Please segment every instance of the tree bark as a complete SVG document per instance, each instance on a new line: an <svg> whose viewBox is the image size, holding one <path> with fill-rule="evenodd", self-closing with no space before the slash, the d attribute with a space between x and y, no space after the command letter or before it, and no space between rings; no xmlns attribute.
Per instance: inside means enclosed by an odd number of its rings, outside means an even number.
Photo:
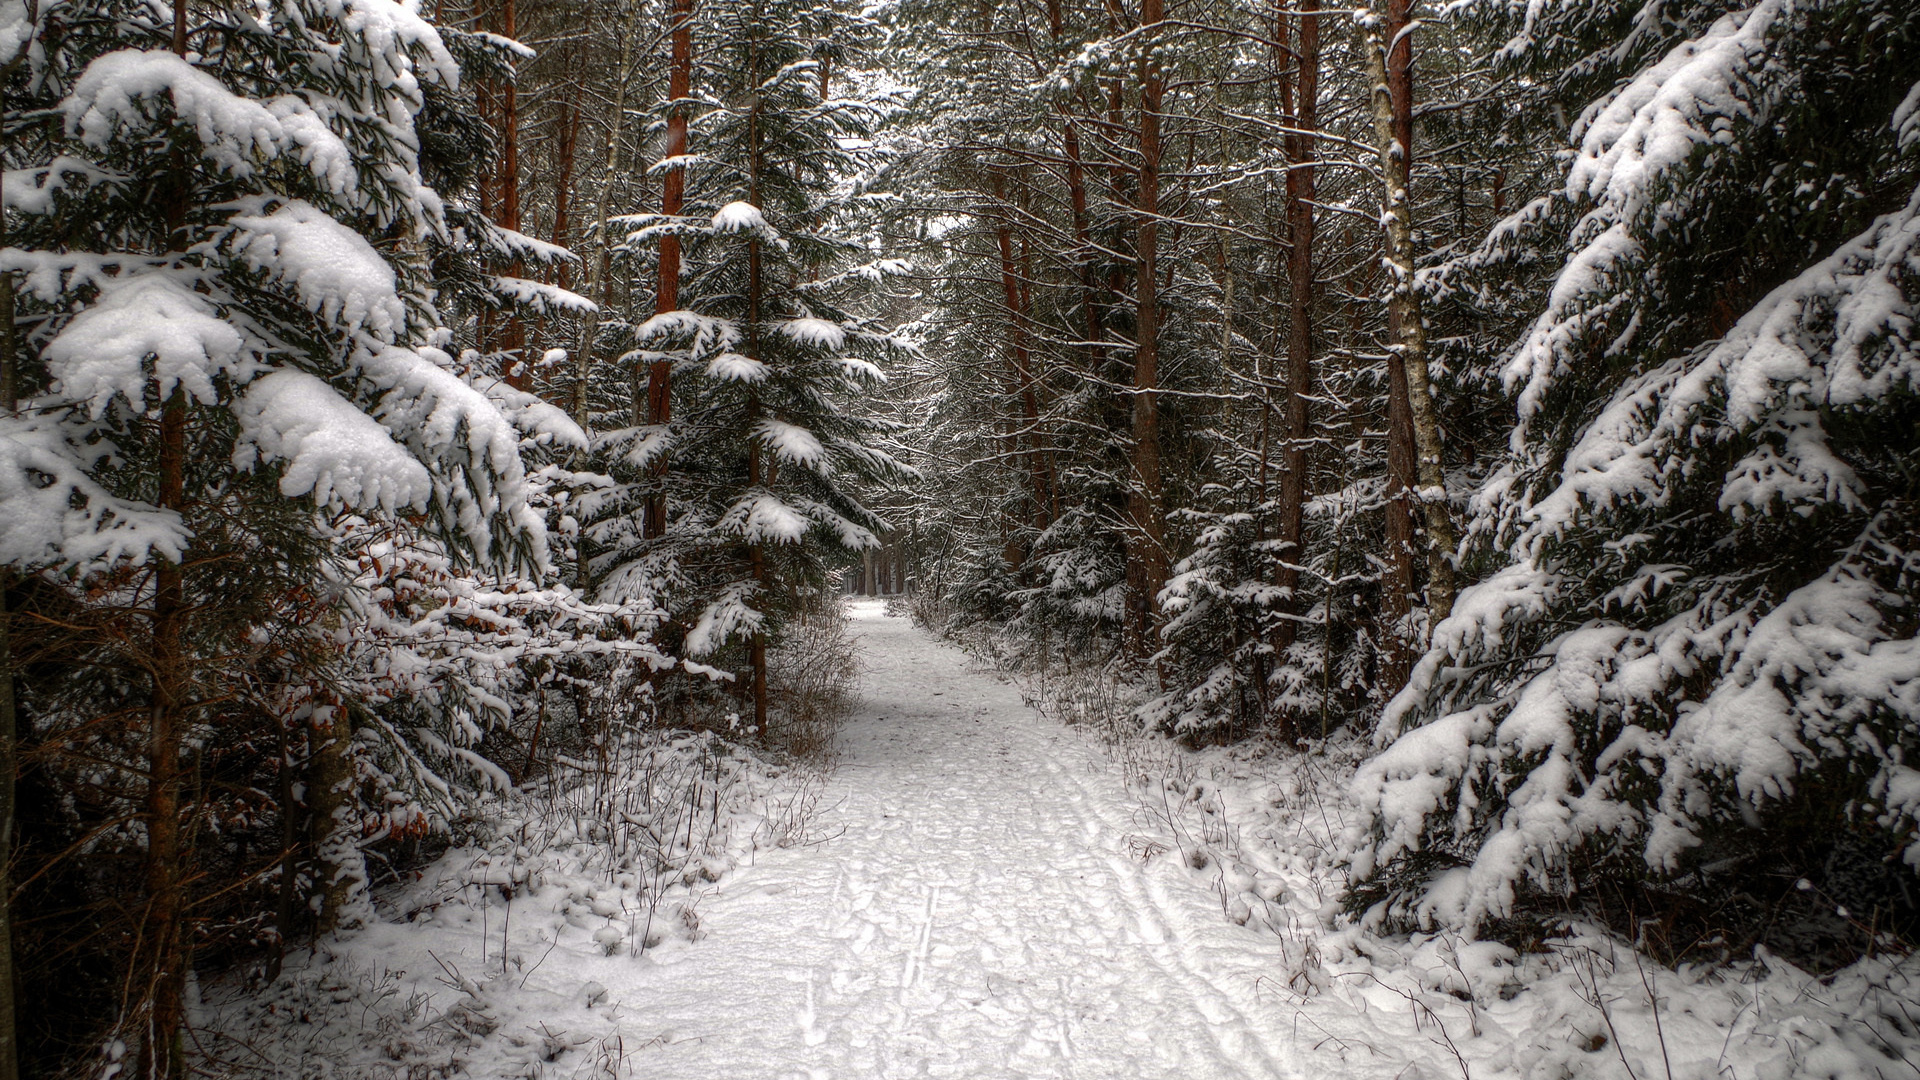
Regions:
<svg viewBox="0 0 1920 1080"><path fill-rule="evenodd" d="M148 776L145 803L147 839L143 877L148 897L142 934L145 957L136 956L135 972L147 980L146 1026L141 1039L142 1076L171 1078L185 1076L183 1032L187 956L182 926L186 913L183 866L185 856L180 803L180 753L185 724L187 665L184 640L187 606L182 565L163 558L156 564L151 649L152 681L147 753ZM187 409L185 391L175 387L161 408L158 507L177 512L184 510Z"/></svg>
<svg viewBox="0 0 1920 1080"><path fill-rule="evenodd" d="M762 740L766 736L768 721L768 698L766 634L757 628L750 642L751 693L755 732ZM762 261L760 241L757 237L749 241L748 286L748 355L755 360L761 360L760 340L763 297ZM763 157L759 120L759 105L757 101L750 109L748 128L749 154L749 202L757 208L760 204L759 181ZM751 543L749 551L751 575L757 586L756 602L766 606L771 585L763 544L757 539ZM759 488L763 482L762 444L756 433L750 433L749 480L751 488ZM761 414L761 403L756 392L749 399L749 416L756 424Z"/></svg>
<svg viewBox="0 0 1920 1080"><path fill-rule="evenodd" d="M517 90L515 81L511 76L496 85L489 79L477 88L482 117L501 138L500 152L492 172L481 185L482 212L498 226L517 232L521 229L518 147ZM497 329L495 312L482 312L481 350L500 354L500 376L512 386L525 392L532 388L532 369L525 356L526 335L524 323L510 314L500 317ZM489 13L492 29L506 38L517 37L516 0L499 0ZM524 268L517 258L506 269L507 275L520 276Z"/></svg>
<svg viewBox="0 0 1920 1080"><path fill-rule="evenodd" d="M563 100L556 144L554 211L552 242L563 247L570 247L571 207L574 183L574 163L582 112L573 100ZM571 288L571 261L561 260L555 266L555 283L562 288Z"/></svg>
<svg viewBox="0 0 1920 1080"><path fill-rule="evenodd" d="M140 945L134 957L133 974L147 985L134 991L145 998L144 1030L139 1033L141 1076L171 1080L185 1075L183 1031L187 958L182 924L186 915L183 863L185 856L180 808L180 758L188 680L185 637L188 609L182 564L160 557L153 572L154 591L151 615L149 724L146 752L148 772L144 803L147 833L142 876L147 895ZM159 426L157 507L177 513L186 512L187 397L177 385L161 400ZM172 151L164 212L167 247L182 252L187 245L186 215L191 195L185 158L178 150ZM188 52L186 0L174 0L171 49L182 57Z"/></svg>
<svg viewBox="0 0 1920 1080"><path fill-rule="evenodd" d="M619 178L624 152L623 131L627 89L632 67L634 46L645 5L632 4L622 32L619 64L615 76L615 84L605 157L606 167L597 201L595 239L600 246L597 260L590 263L585 295L604 306L603 286L610 270L612 246L606 234L612 198ZM583 320L576 356L571 410L577 424L584 430L592 431L588 394L600 317L599 306ZM575 585L584 592L590 589L592 582L590 544L583 530L577 540Z"/></svg>
<svg viewBox="0 0 1920 1080"><path fill-rule="evenodd" d="M623 28L619 64L615 74L615 83L605 157L605 173L597 201L595 239L600 247L597 260L590 262L586 293L599 304L605 300L601 293L609 272L613 246L606 235L611 206L624 157L623 130L628 84L632 68L634 47L645 5L633 4ZM575 421L584 429L590 429L587 394L600 315L597 309L584 320L575 362L575 381L572 406Z"/></svg>
<svg viewBox="0 0 1920 1080"><path fill-rule="evenodd" d="M1371 16L1365 23L1367 52L1373 83L1370 99L1385 196L1382 215L1384 239L1383 267L1389 276L1389 352L1404 373L1407 425L1410 430L1427 553L1427 606L1430 623L1436 623L1451 613L1455 589L1452 555L1456 540L1446 495L1438 422L1429 378L1426 337L1420 298L1414 283L1415 258L1411 225L1410 166L1413 142L1412 115L1413 75L1411 41L1413 0L1387 0L1385 17Z"/></svg>
<svg viewBox="0 0 1920 1080"><path fill-rule="evenodd" d="M1079 125L1067 103L1063 102L1057 106L1062 128L1062 148L1066 163L1066 179L1075 243L1074 263L1081 290L1082 320L1087 345L1083 349L1089 372L1096 370L1099 362L1098 345L1103 333L1098 305L1098 290L1094 271L1085 169L1079 134ZM1064 17L1060 0L1048 0L1046 7L1050 39L1057 53L1065 38Z"/></svg>
<svg viewBox="0 0 1920 1080"><path fill-rule="evenodd" d="M1136 348L1133 384L1132 434L1133 440L1128 569L1132 610L1130 637L1134 655L1144 657L1153 652L1153 639L1158 626L1157 595L1168 577L1157 403L1157 340L1159 328L1157 262L1159 173L1162 153L1160 124L1164 82L1150 46L1142 50L1139 73L1141 93L1139 141L1141 159L1138 174L1137 305ZM1142 28L1150 30L1163 21L1163 0L1142 0Z"/></svg>
<svg viewBox="0 0 1920 1080"><path fill-rule="evenodd" d="M323 935L356 928L365 922L366 866L351 819L354 774L350 750L352 726L346 709L338 706L317 706L309 726L309 802L315 860L320 877L321 905L316 931Z"/></svg>
<svg viewBox="0 0 1920 1080"><path fill-rule="evenodd" d="M1000 178L995 176L995 194L1002 204L995 231L1008 324L1008 351L1013 385L1018 397L1025 434L1023 451L1017 444L1012 448L1024 457L1034 506L1032 520L1036 531L1043 530L1049 522L1050 497L1046 464L1036 444L1039 415L1027 333L1028 295L1021 285L1019 268L1015 261L1009 212Z"/></svg>
<svg viewBox="0 0 1920 1080"><path fill-rule="evenodd" d="M688 118L680 103L691 95L691 32L693 0L672 0L671 58L669 80L669 114L662 156L669 159L685 155L688 143ZM670 232L661 238L655 313L677 311L681 255L680 237ZM671 360L658 359L649 367L644 422L651 427L664 427L671 422ZM649 464L652 486L647 498L643 526L643 537L654 540L664 535L666 522L666 499L663 487L666 463L664 453ZM685 171L678 167L668 169L663 177L661 216L674 219L683 211Z"/></svg>
<svg viewBox="0 0 1920 1080"><path fill-rule="evenodd" d="M12 944L11 900L13 889L10 871L15 829L16 733L16 707L11 648L11 613L6 598L13 579L12 567L0 567L0 1080L18 1080L17 1012ZM13 272L0 273L0 404L9 418L18 415L18 394L15 374L16 346ZM4 95L0 90L0 114L4 114ZM5 219L0 216L0 233L4 233Z"/></svg>
<svg viewBox="0 0 1920 1080"><path fill-rule="evenodd" d="M1299 0L1298 47L1290 47L1284 15L1279 30L1281 45L1291 53L1292 75L1281 79L1282 108L1293 131L1283 136L1288 163L1285 210L1289 242L1288 279L1287 391L1283 421L1277 539L1283 561L1275 582L1285 593L1283 617L1275 626L1272 640L1275 664L1283 663L1285 653L1295 641L1304 606L1299 595L1303 546L1304 507L1308 496L1308 440L1310 433L1310 400L1313 384L1313 308L1316 294L1314 276L1317 104L1319 69L1319 22L1317 0ZM1276 718L1283 735L1294 735L1297 726L1292 717Z"/></svg>
<svg viewBox="0 0 1920 1080"><path fill-rule="evenodd" d="M1408 404L1405 368L1398 354L1389 353L1388 431L1385 524L1388 563L1382 582L1382 612L1385 617L1383 685L1391 691L1403 686L1410 673L1415 642L1408 621L1415 603L1416 562L1413 487L1415 475L1412 428Z"/></svg>

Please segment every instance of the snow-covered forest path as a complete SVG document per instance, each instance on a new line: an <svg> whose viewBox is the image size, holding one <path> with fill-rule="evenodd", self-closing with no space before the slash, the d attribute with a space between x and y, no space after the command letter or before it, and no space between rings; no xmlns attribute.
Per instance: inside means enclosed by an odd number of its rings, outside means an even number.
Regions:
<svg viewBox="0 0 1920 1080"><path fill-rule="evenodd" d="M1131 803L1112 764L1085 740L1033 712L1013 687L973 668L963 654L868 602L854 608L863 662L863 700L840 738L841 764L823 806L825 843L763 854L701 907L707 938L672 964L634 970L636 983L616 988L663 1037L633 1060L643 1074L692 1078L1082 1077L1097 1080L1260 1078L1292 1075L1269 1028L1253 1017L1264 1005L1255 957L1226 946L1218 898L1186 875L1152 875L1127 851Z"/></svg>

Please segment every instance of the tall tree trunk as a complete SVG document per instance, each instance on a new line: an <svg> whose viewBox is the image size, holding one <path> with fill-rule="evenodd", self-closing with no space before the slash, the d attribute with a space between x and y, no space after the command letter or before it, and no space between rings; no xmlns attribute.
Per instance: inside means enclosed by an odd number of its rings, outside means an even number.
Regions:
<svg viewBox="0 0 1920 1080"><path fill-rule="evenodd" d="M280 876L276 910L276 954L269 972L269 980L277 979L291 942L298 905L296 901L299 846L299 819L294 776L293 750L288 730L291 719L277 709L274 718L278 764L277 773L281 828Z"/></svg>
<svg viewBox="0 0 1920 1080"><path fill-rule="evenodd" d="M1063 101L1057 106L1062 128L1062 148L1066 163L1066 179L1075 243L1074 263L1081 290L1082 323L1087 344L1084 349L1090 373L1097 368L1099 360L1097 342L1102 338L1096 280L1094 271L1085 169L1077 121L1068 102ZM1051 42L1057 55L1066 39L1061 0L1048 0L1046 7Z"/></svg>
<svg viewBox="0 0 1920 1080"><path fill-rule="evenodd" d="M597 201L595 241L599 244L598 258L590 263L585 294L597 304L604 306L603 288L609 274L613 246L606 235L612 200L619 179L624 153L623 129L628 85L632 70L634 49L645 4L631 4L623 30L605 154L606 166ZM591 432L588 392L600 319L600 306L584 318L575 358L572 412L577 425ZM575 585L584 591L592 587L591 554L588 538L583 531L577 538ZM584 454L577 464L585 466Z"/></svg>
<svg viewBox="0 0 1920 1080"><path fill-rule="evenodd" d="M590 263L586 291L590 299L602 304L606 298L601 294L609 273L613 247L606 234L612 201L619 180L624 157L623 129L628 86L633 66L633 53L645 4L633 4L623 29L605 152L605 171L597 200L594 238L599 246L598 258ZM588 399L587 391L593 364L593 354L600 322L600 313L597 309L584 320L575 361L575 379L572 408L576 422L584 429L589 428Z"/></svg>
<svg viewBox="0 0 1920 1080"><path fill-rule="evenodd" d="M496 83L486 80L477 87L481 116L501 138L500 151L490 175L481 183L482 212L497 225L517 232L521 229L518 147L517 87L513 76ZM480 346L483 351L501 354L500 375L513 387L525 391L532 387L532 369L525 356L525 324L512 316L483 311ZM517 36L516 0L497 0L486 18L487 29L510 39ZM516 258L506 269L507 274L518 277L524 271L520 260Z"/></svg>
<svg viewBox="0 0 1920 1080"><path fill-rule="evenodd" d="M1430 623L1436 623L1451 613L1455 589L1452 555L1456 539L1446 495L1438 423L1429 377L1426 335L1420 299L1414 283L1415 258L1411 225L1410 170L1413 142L1412 109L1413 83L1411 15L1415 0L1386 0L1385 17L1371 16L1364 22L1367 55L1373 82L1370 99L1385 196L1382 216L1384 239L1383 265L1388 275L1390 353L1404 374L1407 425L1410 431L1427 554L1427 608Z"/></svg>
<svg viewBox="0 0 1920 1080"><path fill-rule="evenodd" d="M1276 626L1273 641L1276 663L1284 663L1284 655L1294 641L1305 606L1299 594L1303 548L1304 507L1307 499L1310 398L1313 387L1313 308L1315 297L1314 272L1317 104L1319 68L1319 21L1317 0L1298 0L1298 46L1290 48L1293 74L1281 80L1282 105L1292 131L1283 137L1289 165L1285 188L1285 210L1289 240L1287 368L1277 535L1283 562L1275 583L1286 593L1284 617ZM1293 717L1277 718L1282 734L1290 737L1298 731ZM1288 28L1282 15L1279 38L1285 48Z"/></svg>
<svg viewBox="0 0 1920 1080"><path fill-rule="evenodd" d="M18 1048L11 915L12 881L10 871L15 829L16 733L16 708L11 647L11 613L6 598L13 579L12 567L0 567L0 1080L18 1080ZM9 418L17 415L16 342L13 272L0 272L0 404ZM0 234L5 232L4 208L0 208ZM0 90L0 115L5 113L4 93Z"/></svg>
<svg viewBox="0 0 1920 1080"><path fill-rule="evenodd" d="M1389 354L1388 432L1385 525L1388 562L1382 584L1382 613L1385 617L1383 686L1392 692L1404 684L1411 670L1412 656L1416 643L1408 622L1415 603L1415 566L1417 561L1412 488L1415 474L1412 428L1408 406L1405 368L1398 354Z"/></svg>
<svg viewBox="0 0 1920 1080"><path fill-rule="evenodd" d="M748 356L761 361L761 322L764 287L760 241L757 237L749 241L748 288ZM768 720L767 653L765 632L757 628L750 642L751 693L755 730L762 739L766 736ZM763 159L761 142L759 105L757 101L750 109L748 125L749 159L749 202L757 208L760 204L759 181ZM750 570L757 587L756 601L764 607L770 598L770 579L763 544L757 539L750 546ZM760 438L750 435L750 486L757 488L765 481L771 487L771 479L763 477L763 458ZM749 398L750 419L758 422L761 412L761 403L756 392Z"/></svg>
<svg viewBox="0 0 1920 1080"><path fill-rule="evenodd" d="M671 55L669 79L669 115L662 157L669 159L685 155L688 143L688 117L680 103L689 97L691 84L691 32L693 0L671 0ZM670 232L661 239L655 313L677 311L681 255L680 237ZM649 368L644 422L649 426L664 427L671 422L671 361L665 358L654 361ZM665 454L660 455L648 466L653 485L648 495L642 532L647 539L657 539L665 534L666 498L663 486L666 464ZM663 178L661 213L666 218L678 217L684 205L685 170L677 167L668 169Z"/></svg>
<svg viewBox="0 0 1920 1080"><path fill-rule="evenodd" d="M353 728L347 710L339 706L316 706L307 731L310 743L308 792L315 862L320 876L320 908L317 930L322 935L357 928L366 922L366 867L351 816L354 773L350 749Z"/></svg>
<svg viewBox="0 0 1920 1080"><path fill-rule="evenodd" d="M1143 48L1140 63L1141 103L1139 137L1141 157L1138 180L1137 317L1132 419L1132 482L1128 561L1132 623L1130 635L1136 657L1151 654L1157 624L1157 595L1168 577L1157 403L1157 371L1159 322L1157 264L1159 173L1162 154L1160 125L1164 81L1151 47ZM1163 19L1163 0L1143 0L1141 24L1150 33Z"/></svg>
<svg viewBox="0 0 1920 1080"><path fill-rule="evenodd" d="M559 129L556 139L555 155L554 208L552 242L561 247L571 246L571 207L574 184L574 164L582 113L575 101L569 99L561 101ZM555 283L562 288L571 288L571 261L561 260L555 266Z"/></svg>
<svg viewBox="0 0 1920 1080"><path fill-rule="evenodd" d="M187 606L182 565L162 558L156 566L151 649L152 681L147 753L148 778L145 803L147 834L144 873L147 903L142 934L146 955L135 971L148 980L146 1029L142 1034L142 1075L149 1077L184 1077L183 1024L187 958L182 923L186 915L183 863L185 857L180 800L180 754L185 725L188 660L185 653ZM175 388L161 407L158 507L181 513L185 505L187 401L183 390Z"/></svg>
<svg viewBox="0 0 1920 1080"><path fill-rule="evenodd" d="M180 758L188 689L186 642L187 602L182 564L162 557L155 563L150 654L151 675L145 804L146 846L142 876L147 893L140 949L134 959L134 977L145 980L145 1030L140 1033L140 1068L142 1077L171 1079L185 1076L184 1039L186 970L184 845L180 803ZM184 514L188 399L178 385L166 394L160 408L157 507ZM184 155L176 149L171 156L165 208L166 244L171 251L185 251L189 239L186 227L190 180ZM187 55L187 0L174 0L172 48L176 55Z"/></svg>
<svg viewBox="0 0 1920 1080"><path fill-rule="evenodd" d="M1050 500L1046 467L1036 443L1039 414L1028 340L1027 321L1029 308L1027 291L1022 287L1020 270L1014 256L1010 212L1000 177L995 175L995 194L1001 205L995 229L1008 322L1008 348L1013 387L1018 397L1025 434L1023 451L1016 445L1013 449L1024 457L1033 501L1032 523L1037 531L1044 529L1049 521Z"/></svg>

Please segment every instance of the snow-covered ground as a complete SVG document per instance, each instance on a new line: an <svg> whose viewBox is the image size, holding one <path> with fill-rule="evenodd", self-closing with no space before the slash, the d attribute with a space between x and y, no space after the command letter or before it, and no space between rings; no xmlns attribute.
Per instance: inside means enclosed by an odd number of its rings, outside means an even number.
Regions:
<svg viewBox="0 0 1920 1080"><path fill-rule="evenodd" d="M1144 761L1033 710L1015 688L876 603L855 603L853 626L864 660L863 701L837 741L841 759L799 844L742 850L675 885L648 929L634 918L634 881L609 868L604 888L520 854L521 870L464 872L464 881L508 881L511 893L373 926L239 1007L228 1026L287 1073L377 1075L430 1065L473 1076L669 1076L686 1080L938 1077L1118 1080L1297 1077L1632 1078L1918 1077L1914 965L1888 961L1822 984L1781 965L1715 974L1658 970L1597 938L1572 939L1537 957L1445 938L1386 941L1331 926L1325 875L1339 814L1299 758L1238 750ZM659 942L635 957L636 933Z"/></svg>

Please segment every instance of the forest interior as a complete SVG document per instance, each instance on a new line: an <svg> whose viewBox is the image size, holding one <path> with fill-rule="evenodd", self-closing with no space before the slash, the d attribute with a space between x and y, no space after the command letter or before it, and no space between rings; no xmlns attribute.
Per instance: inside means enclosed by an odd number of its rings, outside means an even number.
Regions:
<svg viewBox="0 0 1920 1080"><path fill-rule="evenodd" d="M0 1080L1069 1077L1420 1080L1920 1080L1920 3L1910 0L1259 0L0 0Z"/></svg>

